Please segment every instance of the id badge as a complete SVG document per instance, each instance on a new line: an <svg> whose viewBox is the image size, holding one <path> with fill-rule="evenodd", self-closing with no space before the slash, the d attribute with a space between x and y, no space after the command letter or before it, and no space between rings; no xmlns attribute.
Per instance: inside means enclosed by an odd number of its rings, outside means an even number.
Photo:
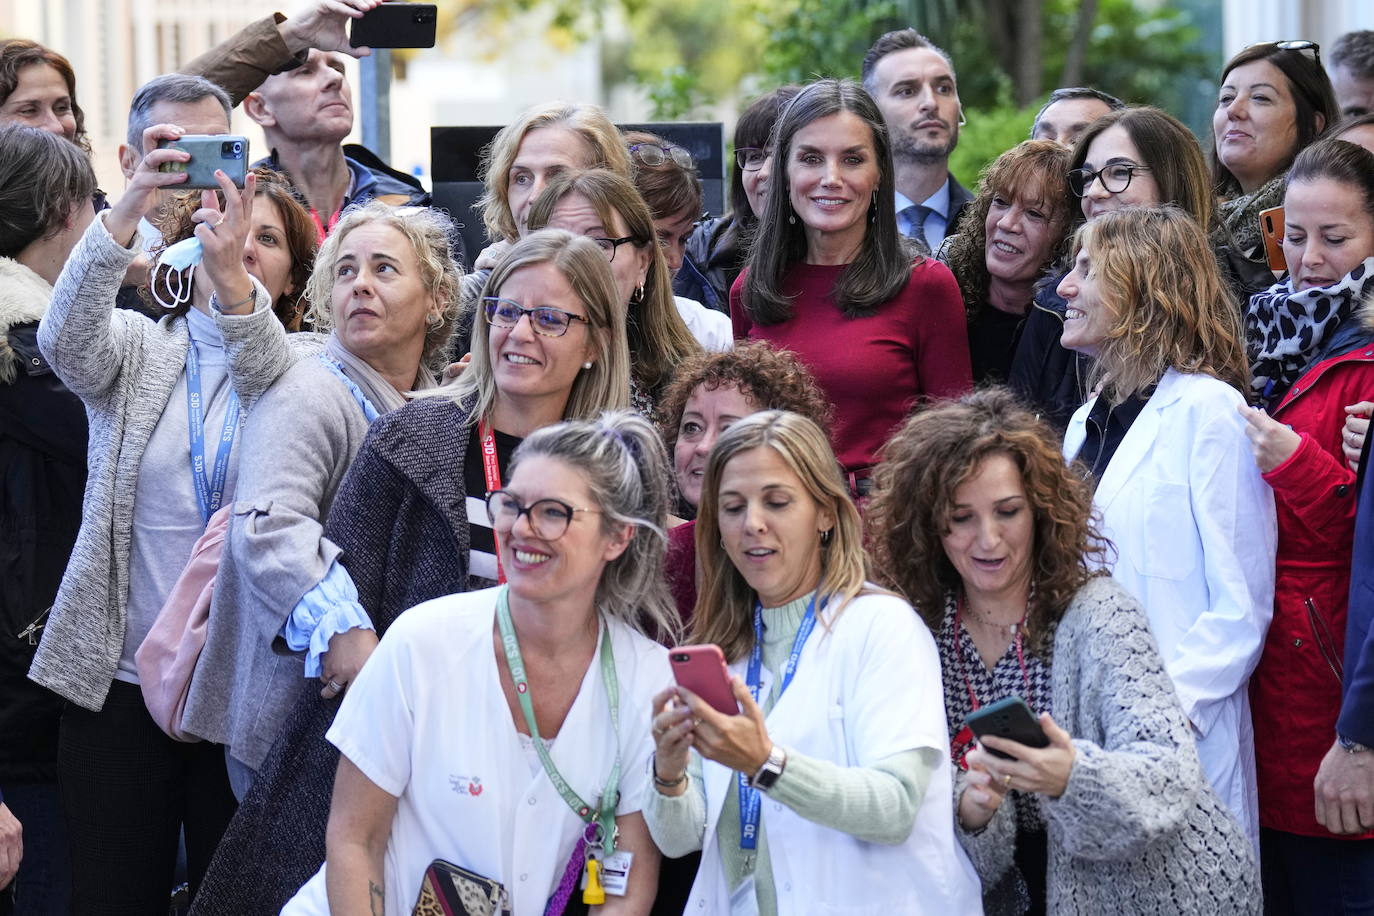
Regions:
<svg viewBox="0 0 1374 916"><path fill-rule="evenodd" d="M750 874L733 890L730 896L730 916L758 916L759 912L754 875Z"/></svg>
<svg viewBox="0 0 1374 916"><path fill-rule="evenodd" d="M633 860L633 853L626 850L619 850L611 855L604 858L602 862L602 885L607 894L623 896L627 893L629 876Z"/></svg>

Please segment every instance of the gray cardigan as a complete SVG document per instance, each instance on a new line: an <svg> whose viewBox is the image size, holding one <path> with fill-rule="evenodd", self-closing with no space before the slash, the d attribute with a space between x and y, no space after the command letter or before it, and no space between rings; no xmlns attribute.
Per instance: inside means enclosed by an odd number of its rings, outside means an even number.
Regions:
<svg viewBox="0 0 1374 916"><path fill-rule="evenodd" d="M126 249L109 236L102 213L94 220L68 258L38 332L39 348L61 380L85 403L89 420L88 475L82 524L29 677L76 704L92 711L101 710L119 661L127 620L129 564L134 497L144 450L184 367L189 338L184 317L166 317L155 323L137 313L113 308L125 270L143 246L138 238ZM248 409L295 358L265 290L254 280L257 298L251 315L218 316L235 389Z"/></svg>
<svg viewBox="0 0 1374 916"><path fill-rule="evenodd" d="M1058 914L1259 914L1261 895L1251 844L1203 777L1190 728L1139 605L1116 581L1103 576L1086 583L1071 604L1055 631L1052 658L1052 708L1055 721L1073 737L1076 756L1066 791L1059 799L1038 796L1048 829L1048 911ZM984 830L973 835L961 828L955 830L993 898L986 899L989 913L1014 911L997 891L1011 889L1006 879L1015 852L1016 828L1014 806L1004 803ZM955 783L956 802L965 785L962 778Z"/></svg>
<svg viewBox="0 0 1374 916"><path fill-rule="evenodd" d="M260 767L291 711L298 705L302 692L319 686L305 679L303 658L287 649L277 635L299 599L322 580L340 549L323 537L323 525L335 493L370 427L359 405L347 388L316 359L301 359L256 404L243 429L236 495L216 582L206 641L191 683L183 720L185 729L201 738L228 745L234 757L256 770Z"/></svg>

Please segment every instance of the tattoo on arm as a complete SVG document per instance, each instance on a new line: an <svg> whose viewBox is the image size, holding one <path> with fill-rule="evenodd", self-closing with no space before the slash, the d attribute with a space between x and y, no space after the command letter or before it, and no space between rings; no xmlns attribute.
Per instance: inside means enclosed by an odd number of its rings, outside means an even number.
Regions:
<svg viewBox="0 0 1374 916"><path fill-rule="evenodd" d="M369 879L370 911L373 916L384 916L385 910L385 901L384 888L379 886L374 882Z"/></svg>

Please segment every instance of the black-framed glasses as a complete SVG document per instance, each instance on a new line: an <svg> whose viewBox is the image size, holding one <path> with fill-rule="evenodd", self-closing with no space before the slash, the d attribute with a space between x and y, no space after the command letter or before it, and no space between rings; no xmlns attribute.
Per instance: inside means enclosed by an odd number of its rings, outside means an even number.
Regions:
<svg viewBox="0 0 1374 916"><path fill-rule="evenodd" d="M621 245L629 243L639 244L640 240L634 236L627 236L619 238L588 237L600 247L603 252L607 254L609 261L613 262L615 258L617 250Z"/></svg>
<svg viewBox="0 0 1374 916"><path fill-rule="evenodd" d="M662 145L646 143L629 145L629 152L642 163L652 167L661 165L670 159L679 166L685 169L692 170L696 168L696 164L690 153L682 147L674 145Z"/></svg>
<svg viewBox="0 0 1374 916"><path fill-rule="evenodd" d="M486 499L487 513L493 528L499 532L508 532L513 529L520 516L525 515L535 537L548 541L557 540L565 534L575 514L580 513L595 513L601 510L573 506L559 499L547 498L537 500L527 506L523 505L516 495L504 489L490 492Z"/></svg>
<svg viewBox="0 0 1374 916"><path fill-rule="evenodd" d="M494 327L509 329L515 327L524 316L529 316L531 330L541 335L551 337L560 337L565 334L573 321L579 321L590 324L586 317L548 306L526 308L511 300L498 297L483 297L484 310L488 323Z"/></svg>
<svg viewBox="0 0 1374 916"><path fill-rule="evenodd" d="M750 172L759 171L772 153L769 149L761 147L737 147L734 152L737 167L743 171Z"/></svg>
<svg viewBox="0 0 1374 916"><path fill-rule="evenodd" d="M1152 171L1149 167L1131 163L1115 163L1096 171L1089 168L1082 168L1069 172L1067 178L1071 192L1077 197L1083 197L1095 181L1100 180L1105 190L1113 194L1123 192L1130 184L1135 173Z"/></svg>

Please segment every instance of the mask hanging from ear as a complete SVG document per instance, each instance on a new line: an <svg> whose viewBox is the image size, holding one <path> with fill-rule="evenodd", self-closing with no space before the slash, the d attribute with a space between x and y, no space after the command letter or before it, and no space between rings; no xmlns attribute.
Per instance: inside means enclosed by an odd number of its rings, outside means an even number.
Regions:
<svg viewBox="0 0 1374 916"><path fill-rule="evenodd" d="M154 281L150 285L154 299L166 310L173 311L191 300L193 285L192 271L203 259L203 248L199 238L192 236L165 249L154 266L152 274ZM164 301L159 292L159 285L156 281L159 271L163 271L163 282L171 298L170 302Z"/></svg>

